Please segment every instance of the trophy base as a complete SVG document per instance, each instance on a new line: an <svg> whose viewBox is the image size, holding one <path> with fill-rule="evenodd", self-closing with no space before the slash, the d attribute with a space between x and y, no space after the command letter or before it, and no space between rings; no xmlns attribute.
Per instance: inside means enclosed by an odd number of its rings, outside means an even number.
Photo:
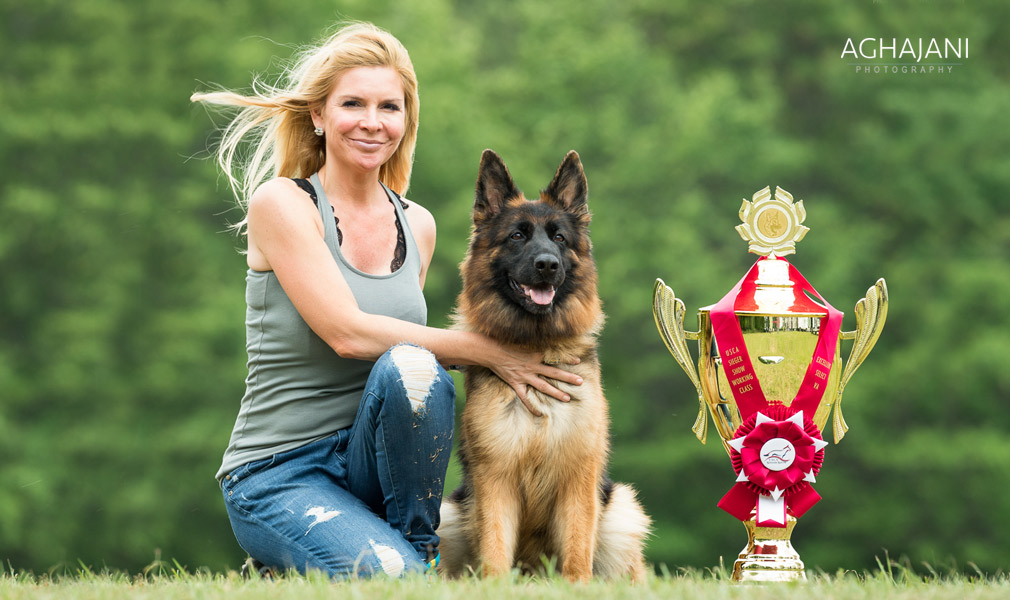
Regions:
<svg viewBox="0 0 1010 600"><path fill-rule="evenodd" d="M754 517L743 523L748 533L748 543L734 563L732 578L734 582L749 583L806 581L805 566L790 541L791 534L797 520L793 517L788 515L786 528L764 527L757 527Z"/></svg>

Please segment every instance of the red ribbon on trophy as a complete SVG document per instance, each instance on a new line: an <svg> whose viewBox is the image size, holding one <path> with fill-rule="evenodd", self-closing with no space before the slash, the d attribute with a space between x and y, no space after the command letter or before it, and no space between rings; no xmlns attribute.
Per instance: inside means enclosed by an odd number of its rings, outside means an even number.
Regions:
<svg viewBox="0 0 1010 600"><path fill-rule="evenodd" d="M827 444L812 419L824 393L825 385L833 363L843 315L823 299L792 265L780 258L760 258L730 292L710 310L711 322L722 363L743 422L729 442L732 463L737 474L737 482L717 505L742 521L748 521L756 508L756 526L767 527L786 527L786 510L798 518L821 499L811 485L823 461L823 449ZM741 298L753 298L760 262L766 260L782 261L788 265L790 279L797 284L795 288L817 297L828 315L822 318L817 345L795 398L788 407L778 401L767 401L753 368L735 312Z"/></svg>

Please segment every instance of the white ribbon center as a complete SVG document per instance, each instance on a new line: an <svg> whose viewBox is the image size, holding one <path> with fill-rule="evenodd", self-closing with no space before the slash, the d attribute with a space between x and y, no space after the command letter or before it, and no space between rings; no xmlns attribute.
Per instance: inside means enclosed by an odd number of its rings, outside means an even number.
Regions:
<svg viewBox="0 0 1010 600"><path fill-rule="evenodd" d="M796 456L795 448L791 442L783 438L774 438L764 443L760 451L760 460L763 466L772 471L781 471L786 469L792 465L795 460Z"/></svg>

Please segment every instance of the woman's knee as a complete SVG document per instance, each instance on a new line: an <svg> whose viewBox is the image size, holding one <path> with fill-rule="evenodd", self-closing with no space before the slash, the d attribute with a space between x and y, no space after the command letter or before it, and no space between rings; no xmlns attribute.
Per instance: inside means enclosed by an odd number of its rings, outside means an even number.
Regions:
<svg viewBox="0 0 1010 600"><path fill-rule="evenodd" d="M390 349L377 361L376 368L387 377L387 386L400 386L413 414L419 417L434 411L441 413L452 412L454 408L455 390L451 375L439 364L434 354L423 348L409 344L400 344Z"/></svg>

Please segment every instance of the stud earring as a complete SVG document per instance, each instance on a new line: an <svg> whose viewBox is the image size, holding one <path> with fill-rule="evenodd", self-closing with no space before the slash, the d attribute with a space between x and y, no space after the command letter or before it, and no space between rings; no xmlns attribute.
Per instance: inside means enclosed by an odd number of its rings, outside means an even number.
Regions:
<svg viewBox="0 0 1010 600"><path fill-rule="evenodd" d="M320 127L315 127L314 132L316 136L322 137L324 134L324 130Z"/></svg>

